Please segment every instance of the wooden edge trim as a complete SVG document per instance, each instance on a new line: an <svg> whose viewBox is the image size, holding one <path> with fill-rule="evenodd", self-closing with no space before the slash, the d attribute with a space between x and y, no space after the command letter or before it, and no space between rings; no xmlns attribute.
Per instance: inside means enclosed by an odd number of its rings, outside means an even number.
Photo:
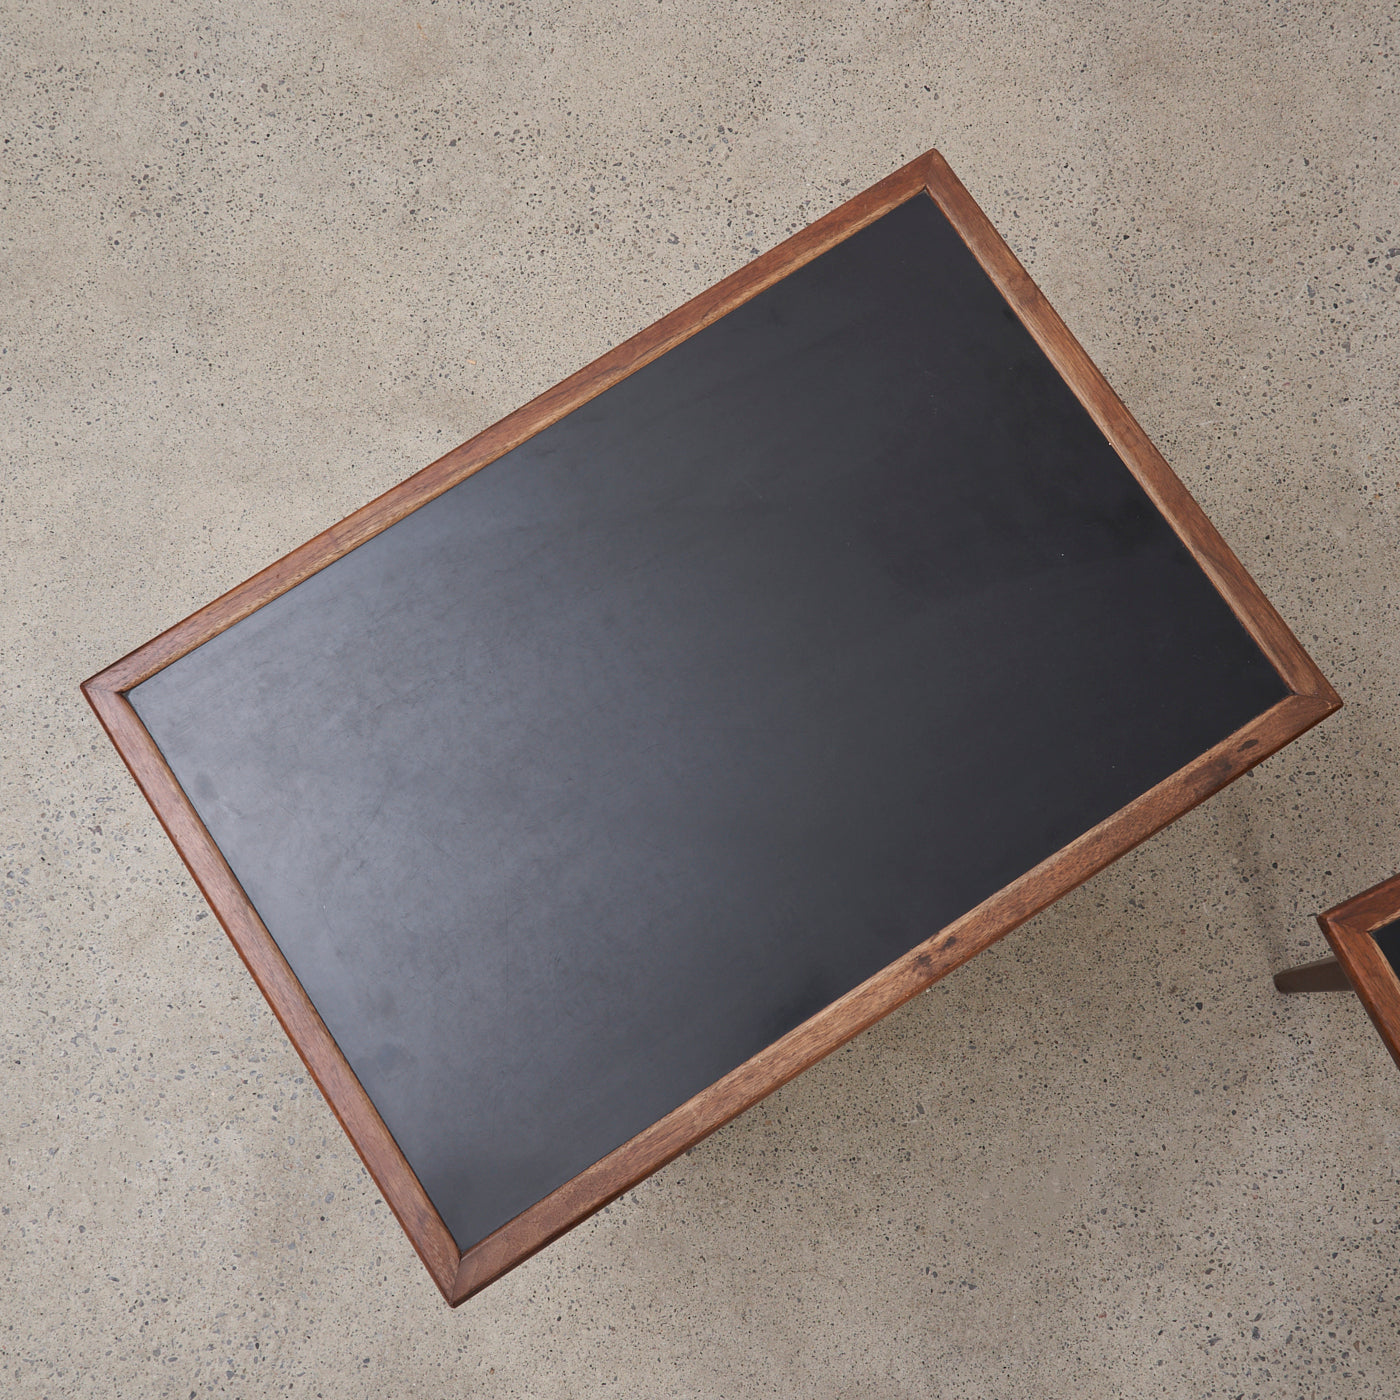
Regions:
<svg viewBox="0 0 1400 1400"><path fill-rule="evenodd" d="M388 1129L136 713L125 696L89 680L81 688L99 720L280 1023L438 1287L448 1298L458 1270L460 1251Z"/></svg>
<svg viewBox="0 0 1400 1400"><path fill-rule="evenodd" d="M1319 924L1391 1056L1400 1068L1400 979L1371 936L1374 931L1400 917L1400 874L1317 916Z"/></svg>
<svg viewBox="0 0 1400 1400"><path fill-rule="evenodd" d="M466 1251L448 1301L457 1306L667 1163L1080 884L1323 719L1334 707L1317 696L1291 695L1235 733L850 992Z"/></svg>
<svg viewBox="0 0 1400 1400"><path fill-rule="evenodd" d="M937 150L924 156L927 190L1064 379L1293 692L1326 698L1335 710L1342 701L1200 507Z"/></svg>
<svg viewBox="0 0 1400 1400"><path fill-rule="evenodd" d="M125 692L568 414L924 189L925 157L919 157L770 250L318 535L90 678L108 692Z"/></svg>

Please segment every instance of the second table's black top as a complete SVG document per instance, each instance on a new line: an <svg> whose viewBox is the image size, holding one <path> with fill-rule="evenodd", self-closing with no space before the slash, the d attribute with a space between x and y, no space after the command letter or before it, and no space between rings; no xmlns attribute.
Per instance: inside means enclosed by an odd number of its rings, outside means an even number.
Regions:
<svg viewBox="0 0 1400 1400"><path fill-rule="evenodd" d="M459 1242L466 1247L1274 704L1286 688L928 197L918 196L145 682L129 697Z"/></svg>
<svg viewBox="0 0 1400 1400"><path fill-rule="evenodd" d="M1372 937L1398 977L1400 977L1400 919L1383 926L1372 933Z"/></svg>

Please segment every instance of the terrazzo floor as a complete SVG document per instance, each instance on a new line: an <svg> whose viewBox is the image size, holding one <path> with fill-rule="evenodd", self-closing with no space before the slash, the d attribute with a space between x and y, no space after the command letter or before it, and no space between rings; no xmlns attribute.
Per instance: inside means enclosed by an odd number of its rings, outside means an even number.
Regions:
<svg viewBox="0 0 1400 1400"><path fill-rule="evenodd" d="M400 1396L1393 1397L1400 1372L1400 1076L1353 997L1278 997L1270 974L1325 951L1312 915L1400 868L1400 164L1400 28L1393 5L1237 3L531 5L433 3L56 6L0 5L0 393L0 875L0 1389L9 1397ZM931 145L940 149L1344 697L1343 711L454 1313L442 1301L81 698L78 682Z"/></svg>

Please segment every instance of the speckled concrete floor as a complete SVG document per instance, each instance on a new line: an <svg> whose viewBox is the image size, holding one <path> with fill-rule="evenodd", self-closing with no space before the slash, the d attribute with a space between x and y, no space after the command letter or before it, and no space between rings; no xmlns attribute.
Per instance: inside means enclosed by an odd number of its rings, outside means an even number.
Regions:
<svg viewBox="0 0 1400 1400"><path fill-rule="evenodd" d="M1397 643L1400 33L1390 4L1088 4L392 4L70 7L8 0L0 14L2 593L3 829L0 1389L8 1396L1394 1396L1400 1367L1400 1077L1351 997L1278 998L1270 972L1322 950L1311 914L1400 867L1400 647ZM937 144L1342 692L1345 711L454 1314L446 1309L82 701L77 682L892 168Z"/></svg>

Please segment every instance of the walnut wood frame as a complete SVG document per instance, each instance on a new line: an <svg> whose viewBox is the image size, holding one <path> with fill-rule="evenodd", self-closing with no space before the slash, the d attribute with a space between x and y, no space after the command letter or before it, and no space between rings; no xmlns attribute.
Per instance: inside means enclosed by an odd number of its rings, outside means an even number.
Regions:
<svg viewBox="0 0 1400 1400"><path fill-rule="evenodd" d="M940 155L930 150L84 683L85 695L447 1301L456 1306L832 1051L1013 929L1337 709L1340 699ZM464 1252L457 1244L128 700L127 691L900 204L925 192L931 196L1292 691L1254 720L528 1209Z"/></svg>
<svg viewBox="0 0 1400 1400"><path fill-rule="evenodd" d="M1400 979L1371 934L1400 918L1400 873L1317 916L1318 922L1350 984L1362 1002L1391 1055L1400 1067Z"/></svg>

